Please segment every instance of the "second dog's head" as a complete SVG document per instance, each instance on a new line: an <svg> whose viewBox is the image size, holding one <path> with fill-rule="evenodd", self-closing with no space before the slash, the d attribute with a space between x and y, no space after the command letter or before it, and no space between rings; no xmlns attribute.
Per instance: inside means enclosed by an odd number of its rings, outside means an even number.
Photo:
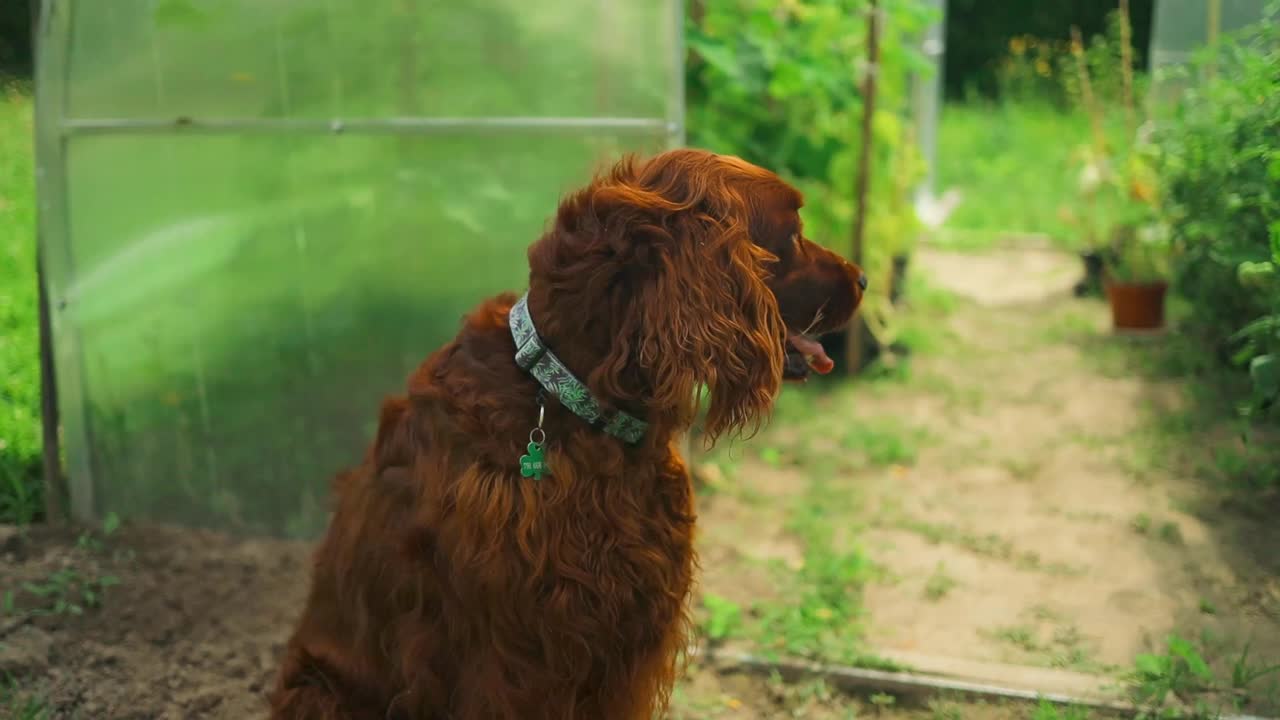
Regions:
<svg viewBox="0 0 1280 720"><path fill-rule="evenodd" d="M530 250L532 308L555 308L554 317L534 318L558 340L552 346L584 343L595 347L596 367L574 368L601 399L685 426L692 421L698 388L710 389L705 429L709 437L759 424L769 410L783 379L803 380L812 371L827 373L833 365L816 338L846 325L861 300L866 281L861 269L805 237L799 213L803 201L800 193L773 173L735 157L688 149L666 152L643 162L628 158L561 203L553 228Z"/></svg>

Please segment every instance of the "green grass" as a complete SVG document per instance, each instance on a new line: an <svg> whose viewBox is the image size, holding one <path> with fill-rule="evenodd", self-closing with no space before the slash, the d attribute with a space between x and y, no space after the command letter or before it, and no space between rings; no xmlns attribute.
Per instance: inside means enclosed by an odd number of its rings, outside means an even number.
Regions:
<svg viewBox="0 0 1280 720"><path fill-rule="evenodd" d="M947 231L940 240L967 247L981 247L1008 233L1045 233L1065 247L1074 247L1079 235L1062 216L1063 208L1077 209L1076 170L1072 157L1079 145L1088 141L1088 124L1083 115L1063 112L1042 104L1009 102L1004 104L952 103L945 106L940 119L938 143L938 191L957 187L963 194L962 202L945 224Z"/></svg>
<svg viewBox="0 0 1280 720"><path fill-rule="evenodd" d="M49 720L53 717L52 711L45 700L39 695L23 689L17 679L9 677L0 677L0 716L9 720Z"/></svg>
<svg viewBox="0 0 1280 720"><path fill-rule="evenodd" d="M939 563L926 582L924 589L924 595L928 600L936 602L941 600L957 586L958 581L947 573L943 564Z"/></svg>
<svg viewBox="0 0 1280 720"><path fill-rule="evenodd" d="M777 596L758 599L746 607L712 593L702 596L702 633L712 641L733 639L747 642L763 655L814 659L850 665L889 668L885 660L867 655L863 638L863 588L883 573L857 543L837 532L848 529L847 517L854 498L835 479L834 464L812 459L802 468L808 478L804 492L787 507L785 528L803 547L801 562L795 565L773 560L766 565L784 592Z"/></svg>
<svg viewBox="0 0 1280 720"><path fill-rule="evenodd" d="M32 102L29 93L15 86L0 86L0 523L26 524L41 514L42 502L39 475L41 446L37 300L35 230L35 199L32 136Z"/></svg>
<svg viewBox="0 0 1280 720"><path fill-rule="evenodd" d="M1093 716L1087 709L1079 706L1059 706L1046 699L1041 699L1030 716L1031 720L1088 720Z"/></svg>

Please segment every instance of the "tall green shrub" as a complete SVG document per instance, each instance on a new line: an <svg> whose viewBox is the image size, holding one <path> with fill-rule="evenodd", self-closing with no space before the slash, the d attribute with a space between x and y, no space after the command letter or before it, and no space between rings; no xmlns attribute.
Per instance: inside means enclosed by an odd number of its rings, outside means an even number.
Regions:
<svg viewBox="0 0 1280 720"><path fill-rule="evenodd" d="M1180 255L1175 278L1176 288L1192 302L1191 324L1227 357L1250 371L1260 406L1267 407L1280 398L1280 199L1280 26L1275 21L1280 2L1271 5L1272 18L1201 53L1188 72L1189 89L1159 126L1155 139L1161 150L1160 170L1166 211L1172 221Z"/></svg>
<svg viewBox="0 0 1280 720"><path fill-rule="evenodd" d="M708 0L692 6L687 31L690 58L687 68L689 134L692 144L735 155L779 172L805 192L809 203L803 212L807 235L840 251L847 251L855 210L854 178L861 149L862 85L867 62L867 0ZM915 237L915 216L908 196L923 169L908 117L908 92L911 73L925 78L932 69L916 49L916 41L935 15L922 0L883 0L882 15L871 188L863 262L875 290L864 302L862 314L882 342L890 342L887 324L890 259Z"/></svg>

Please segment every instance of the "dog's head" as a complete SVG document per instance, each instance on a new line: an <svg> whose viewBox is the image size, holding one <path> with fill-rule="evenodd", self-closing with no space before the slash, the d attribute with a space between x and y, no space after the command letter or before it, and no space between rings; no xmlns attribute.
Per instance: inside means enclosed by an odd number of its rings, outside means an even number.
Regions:
<svg viewBox="0 0 1280 720"><path fill-rule="evenodd" d="M592 369L586 384L605 397L641 400L651 413L665 413L679 424L692 421L695 394L702 385L711 390L705 428L709 437L759 424L772 405L783 379L803 380L812 371L829 372L833 365L816 338L846 324L859 304L866 281L861 269L804 237L799 211L803 202L800 193L771 172L734 157L687 149L667 152L641 163L629 158L561 203L554 230L530 250L531 277L547 291L562 293L560 307L574 307L583 314L580 326L586 332L597 326L590 318L608 316L609 347L601 366Z"/></svg>

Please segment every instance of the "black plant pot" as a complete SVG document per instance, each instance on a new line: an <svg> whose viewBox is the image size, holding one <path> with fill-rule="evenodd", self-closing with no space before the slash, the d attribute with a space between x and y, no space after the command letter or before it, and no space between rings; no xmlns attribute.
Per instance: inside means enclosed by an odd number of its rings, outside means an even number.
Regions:
<svg viewBox="0 0 1280 720"><path fill-rule="evenodd" d="M837 378L862 373L875 363L884 353L884 348L864 324L858 322L857 326L862 335L863 351L859 367L851 368L848 364L848 330L842 330L828 334L821 339L824 349L836 367L831 374L826 376L811 376L815 378ZM894 343L889 346L893 354L903 358L910 354L910 347L901 343Z"/></svg>
<svg viewBox="0 0 1280 720"><path fill-rule="evenodd" d="M1074 294L1078 297L1100 297L1104 294L1103 283L1103 273L1105 262L1105 256L1102 252L1095 250L1088 250L1079 252L1084 268L1084 277L1074 286Z"/></svg>
<svg viewBox="0 0 1280 720"><path fill-rule="evenodd" d="M903 253L892 256L892 275L889 295L891 303L897 304L901 298L905 288L910 256L909 254Z"/></svg>

